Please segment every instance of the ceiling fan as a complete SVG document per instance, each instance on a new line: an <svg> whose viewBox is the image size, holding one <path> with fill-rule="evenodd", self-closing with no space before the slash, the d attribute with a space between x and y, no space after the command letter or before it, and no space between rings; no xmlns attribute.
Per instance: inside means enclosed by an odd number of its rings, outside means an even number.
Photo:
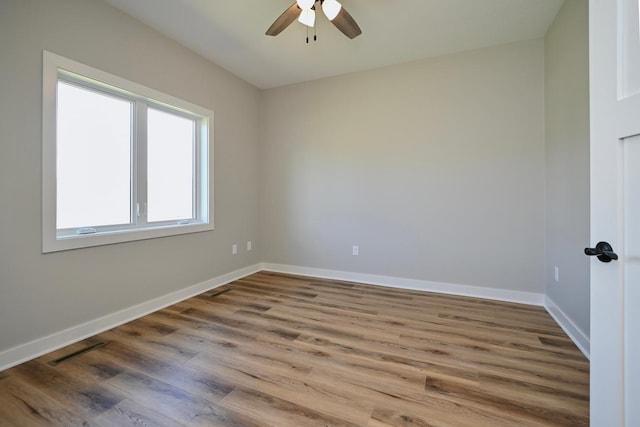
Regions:
<svg viewBox="0 0 640 427"><path fill-rule="evenodd" d="M294 4L283 12L273 23L266 32L265 34L271 36L276 36L296 20L309 27L314 27L315 23L315 17L316 3L320 3L325 16L344 34L351 39L360 35L362 31L354 19L337 0L297 0Z"/></svg>

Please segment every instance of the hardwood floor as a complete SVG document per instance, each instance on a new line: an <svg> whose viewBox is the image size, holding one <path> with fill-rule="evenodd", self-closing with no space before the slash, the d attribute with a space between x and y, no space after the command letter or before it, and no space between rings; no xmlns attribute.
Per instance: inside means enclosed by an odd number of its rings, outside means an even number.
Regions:
<svg viewBox="0 0 640 427"><path fill-rule="evenodd" d="M568 426L589 424L589 363L547 313L540 307L261 272L0 373L0 426L76 425L109 426L376 426ZM52 361L101 342L105 345L51 365Z"/></svg>

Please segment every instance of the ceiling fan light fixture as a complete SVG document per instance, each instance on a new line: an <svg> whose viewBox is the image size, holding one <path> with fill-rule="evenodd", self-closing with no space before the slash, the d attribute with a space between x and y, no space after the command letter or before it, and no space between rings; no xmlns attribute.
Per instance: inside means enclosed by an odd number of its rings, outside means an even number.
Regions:
<svg viewBox="0 0 640 427"><path fill-rule="evenodd" d="M315 11L312 9L303 9L298 19L299 22L309 27L314 27L315 21Z"/></svg>
<svg viewBox="0 0 640 427"><path fill-rule="evenodd" d="M322 8L324 13L329 20L333 21L339 13L343 6L336 0L324 0L322 4Z"/></svg>
<svg viewBox="0 0 640 427"><path fill-rule="evenodd" d="M300 8L304 10L311 9L315 3L316 0L296 0L296 2Z"/></svg>
<svg viewBox="0 0 640 427"><path fill-rule="evenodd" d="M333 25L349 39L353 39L362 34L362 31L356 22L344 7L336 0L295 0L271 25L264 34L268 36L275 36L279 34L291 24L297 20L307 27L307 35L309 32L309 27L314 28L315 24L317 3L320 2L324 13ZM315 30L312 30L314 39L315 40Z"/></svg>

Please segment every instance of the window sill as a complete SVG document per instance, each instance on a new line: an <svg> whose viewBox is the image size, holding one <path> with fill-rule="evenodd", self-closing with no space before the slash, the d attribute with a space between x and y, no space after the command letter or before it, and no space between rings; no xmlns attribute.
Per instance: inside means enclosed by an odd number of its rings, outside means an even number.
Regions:
<svg viewBox="0 0 640 427"><path fill-rule="evenodd" d="M150 239L164 237L209 231L215 230L212 223L190 223L188 224L176 224L131 230L107 231L93 233L56 237L58 236L44 236L42 253L46 253L106 245Z"/></svg>

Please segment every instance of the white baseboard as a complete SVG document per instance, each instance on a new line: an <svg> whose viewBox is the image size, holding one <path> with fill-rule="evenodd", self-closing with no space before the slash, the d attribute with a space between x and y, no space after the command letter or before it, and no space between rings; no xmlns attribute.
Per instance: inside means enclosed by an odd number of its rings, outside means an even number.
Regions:
<svg viewBox="0 0 640 427"><path fill-rule="evenodd" d="M456 284L393 277L340 271L267 263L263 263L261 269L274 272L331 279L364 283L373 285L457 295L511 302L533 305L543 306L552 317L586 357L590 359L590 341L588 336L550 299L544 294Z"/></svg>
<svg viewBox="0 0 640 427"><path fill-rule="evenodd" d="M262 270L290 274L364 283L373 285L440 293L543 306L585 355L589 359L590 340L555 303L543 294L536 293L429 281L315 268L268 263L260 263L219 276L183 289L70 328L0 352L0 371L4 370L42 355L79 341L207 291Z"/></svg>
<svg viewBox="0 0 640 427"><path fill-rule="evenodd" d="M339 271L305 267L268 263L262 263L262 269L268 271L306 276L365 283L373 285L432 292L465 296L503 301L542 306L544 302L544 294L538 293L508 290L476 286L454 284L421 280L350 272Z"/></svg>
<svg viewBox="0 0 640 427"><path fill-rule="evenodd" d="M7 350L0 352L0 371L4 370L42 355L79 341L143 316L212 289L257 272L262 269L260 263L219 276L157 298L93 320Z"/></svg>
<svg viewBox="0 0 640 427"><path fill-rule="evenodd" d="M545 301L544 306L547 311L571 339L581 351L587 359L590 359L590 338L560 309L549 297L545 296Z"/></svg>

